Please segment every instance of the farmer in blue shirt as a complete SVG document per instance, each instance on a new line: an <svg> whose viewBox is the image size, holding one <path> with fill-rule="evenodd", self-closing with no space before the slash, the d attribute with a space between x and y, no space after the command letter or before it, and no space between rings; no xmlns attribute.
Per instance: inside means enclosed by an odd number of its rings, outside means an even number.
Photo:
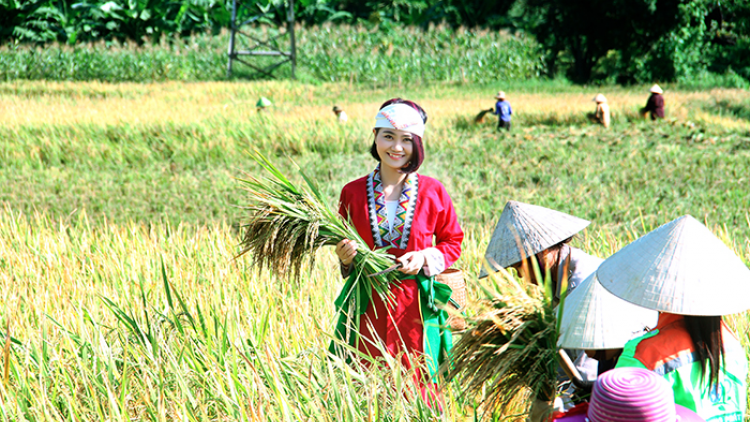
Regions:
<svg viewBox="0 0 750 422"><path fill-rule="evenodd" d="M512 111L510 103L505 100L505 94L503 91L499 91L495 98L498 100L495 106L494 114L498 115L499 119L497 129L504 128L509 131L511 127L511 117Z"/></svg>

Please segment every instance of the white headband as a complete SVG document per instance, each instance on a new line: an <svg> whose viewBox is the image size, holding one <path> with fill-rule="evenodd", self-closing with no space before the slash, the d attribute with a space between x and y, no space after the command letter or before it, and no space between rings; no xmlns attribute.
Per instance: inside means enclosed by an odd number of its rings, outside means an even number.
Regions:
<svg viewBox="0 0 750 422"><path fill-rule="evenodd" d="M411 133L420 137L424 136L425 125L419 112L409 105L401 103L395 103L387 106L380 110L376 116L375 128L386 128L402 130Z"/></svg>

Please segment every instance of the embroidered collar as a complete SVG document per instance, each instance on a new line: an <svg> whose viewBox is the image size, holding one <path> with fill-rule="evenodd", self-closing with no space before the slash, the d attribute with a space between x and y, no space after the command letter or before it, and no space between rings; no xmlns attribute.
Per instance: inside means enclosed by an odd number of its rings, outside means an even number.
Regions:
<svg viewBox="0 0 750 422"><path fill-rule="evenodd" d="M380 172L380 165L378 165L373 172L368 175L367 185L368 205L371 229L374 241L376 247L393 247L406 250L410 234L418 192L418 176L414 173L410 173L404 182L398 202L392 230L388 223L387 213Z"/></svg>

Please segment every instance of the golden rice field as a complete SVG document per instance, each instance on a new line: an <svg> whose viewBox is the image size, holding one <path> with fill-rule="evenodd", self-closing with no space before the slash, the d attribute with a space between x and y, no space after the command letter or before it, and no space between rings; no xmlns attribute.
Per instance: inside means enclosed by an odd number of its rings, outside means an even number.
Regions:
<svg viewBox="0 0 750 422"><path fill-rule="evenodd" d="M344 182L369 171L374 164L367 154L372 117L381 101L397 95L415 99L428 111L427 156L422 172L442 180L453 198L467 236L459 266L467 271L471 298L482 297L477 277L484 251L503 205L509 198L547 206L594 221L573 244L603 258L657 226L688 212L704 222L746 262L750 262L750 197L747 174L750 157L750 93L736 90L689 92L665 86L668 120L657 124L638 120L637 111L647 98L644 87L604 89L615 119L609 131L588 124L583 113L593 111L592 97L598 92L594 87L430 85L382 89L343 84L304 85L290 82L126 84L17 82L0 84L0 307L1 361L0 414L1 421L212 421L223 420L316 421L472 421L482 416L481 397L467 397L458 384L445 385L446 406L442 414L417 400L410 378L392 362L370 372L349 366L326 353L334 322L333 301L342 285L333 253L326 250L299 281L256 270L248 258L233 259L239 248L243 193L232 177L258 172L246 152L258 147L283 166L290 157L313 175L333 205ZM476 126L472 116L493 104L492 95L502 87L515 110L512 134L495 134L493 119ZM727 317L750 354L750 321L746 314ZM340 104L351 117L346 126L336 125L330 108ZM258 96L268 96L276 105L261 114L254 111ZM519 415L486 415L486 420L523 420Z"/></svg>
<svg viewBox="0 0 750 422"><path fill-rule="evenodd" d="M344 84L302 85L289 82L267 83L240 83L222 82L200 83L167 82L156 84L142 84L90 82L20 82L4 83L0 88L2 95L0 110L4 116L3 126L10 128L28 125L99 125L172 123L177 124L193 124L197 122L234 121L258 119L254 106L258 97L266 96L276 103L265 115L275 127L304 132L310 125L330 123L332 104L343 105L351 120L349 127L367 127L374 109L385 99L398 95L417 94L434 122L435 137L449 123L457 118L493 106L495 89L456 85L440 85L412 88L375 89ZM593 96L600 92L606 94L614 120L634 117L637 109L643 106L648 95L646 91L616 87L590 88L576 90L567 87L564 92L509 92L509 99L514 107L517 118L532 122L553 119L561 121L580 119L582 113L594 111ZM750 100L750 92L733 89L715 89L701 92L666 92L668 118L732 130L748 130L750 123L745 119L700 109L699 104L729 104L744 103Z"/></svg>

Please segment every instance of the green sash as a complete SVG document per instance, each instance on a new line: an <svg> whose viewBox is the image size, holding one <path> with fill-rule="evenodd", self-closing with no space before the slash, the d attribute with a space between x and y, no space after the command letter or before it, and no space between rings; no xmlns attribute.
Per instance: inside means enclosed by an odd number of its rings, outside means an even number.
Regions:
<svg viewBox="0 0 750 422"><path fill-rule="evenodd" d="M448 313L439 307L448 304L453 290L447 285L436 281L434 277L425 277L421 272L415 277L420 290L421 311L423 322L425 343L424 347L425 353L429 357L427 363L432 381L437 382L435 377L439 366L449 359L452 346L452 333L447 326Z"/></svg>
<svg viewBox="0 0 750 422"><path fill-rule="evenodd" d="M422 317L424 334L424 352L428 356L427 363L433 382L439 366L449 358L449 353L452 346L452 333L447 327L448 313L437 306L447 304L452 294L452 289L447 285L435 281L435 277L427 277L421 271L417 276L403 274L401 279L415 279L419 288L420 298L420 309ZM338 319L335 331L336 338L344 341L354 348L358 348L359 336L359 317L367 311L371 297L371 289L364 287L358 280L358 274L354 271L348 278L341 292L334 303L338 313ZM336 342L332 342L329 348L330 353L338 354Z"/></svg>

